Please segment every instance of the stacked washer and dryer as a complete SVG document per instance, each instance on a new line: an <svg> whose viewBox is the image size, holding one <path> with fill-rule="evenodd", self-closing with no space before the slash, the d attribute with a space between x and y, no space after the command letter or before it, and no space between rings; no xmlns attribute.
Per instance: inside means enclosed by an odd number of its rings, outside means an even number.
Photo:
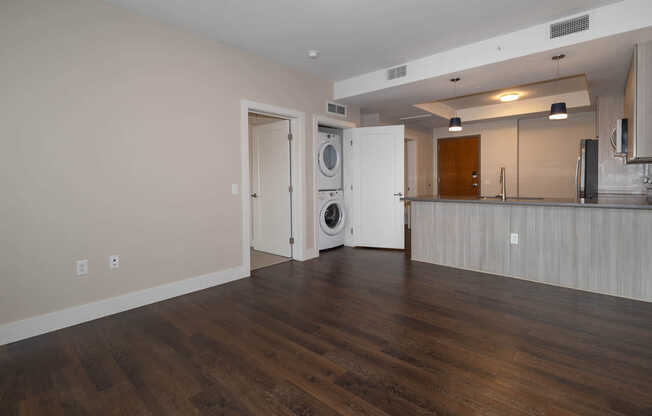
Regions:
<svg viewBox="0 0 652 416"><path fill-rule="evenodd" d="M319 251L345 245L346 210L344 204L342 158L343 143L341 130L323 127L320 126L318 134L317 157L317 167L318 177L317 181L318 195L317 213L319 221L319 237L318 241Z"/></svg>

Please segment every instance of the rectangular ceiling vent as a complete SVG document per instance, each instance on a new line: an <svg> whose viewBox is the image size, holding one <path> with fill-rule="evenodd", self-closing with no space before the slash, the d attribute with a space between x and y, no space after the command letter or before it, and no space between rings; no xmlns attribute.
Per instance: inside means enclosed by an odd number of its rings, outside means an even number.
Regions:
<svg viewBox="0 0 652 416"><path fill-rule="evenodd" d="M327 113L330 114L346 117L347 115L347 109L346 105L339 104L334 102L328 101L327 104Z"/></svg>
<svg viewBox="0 0 652 416"><path fill-rule="evenodd" d="M387 70L387 80L391 80L404 77L407 75L407 65L404 65L396 67Z"/></svg>
<svg viewBox="0 0 652 416"><path fill-rule="evenodd" d="M550 39L556 38L583 31L588 30L590 21L590 16L587 14L582 16L566 20L561 22L555 23L550 25Z"/></svg>

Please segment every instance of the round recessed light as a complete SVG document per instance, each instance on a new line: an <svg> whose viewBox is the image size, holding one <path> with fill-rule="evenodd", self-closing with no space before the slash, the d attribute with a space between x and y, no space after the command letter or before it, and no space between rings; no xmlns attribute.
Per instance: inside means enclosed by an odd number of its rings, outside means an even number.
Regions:
<svg viewBox="0 0 652 416"><path fill-rule="evenodd" d="M503 102L509 102L517 100L520 98L520 94L519 93L511 92L510 93L506 93L499 96L500 101Z"/></svg>
<svg viewBox="0 0 652 416"><path fill-rule="evenodd" d="M308 56L312 59L317 59L319 56L319 51L317 50L309 50L308 52Z"/></svg>

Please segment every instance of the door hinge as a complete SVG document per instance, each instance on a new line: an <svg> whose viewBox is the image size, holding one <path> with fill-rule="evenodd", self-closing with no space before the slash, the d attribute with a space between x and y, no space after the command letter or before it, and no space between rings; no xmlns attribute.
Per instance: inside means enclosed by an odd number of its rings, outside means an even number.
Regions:
<svg viewBox="0 0 652 416"><path fill-rule="evenodd" d="M290 185L288 188L289 192L292 193L293 191L293 187Z"/></svg>
<svg viewBox="0 0 652 416"><path fill-rule="evenodd" d="M288 140L291 141L293 140L293 135L294 134L290 133L288 135Z"/></svg>
<svg viewBox="0 0 652 416"><path fill-rule="evenodd" d="M292 245L294 244L294 237L290 237L289 240L289 244Z"/></svg>

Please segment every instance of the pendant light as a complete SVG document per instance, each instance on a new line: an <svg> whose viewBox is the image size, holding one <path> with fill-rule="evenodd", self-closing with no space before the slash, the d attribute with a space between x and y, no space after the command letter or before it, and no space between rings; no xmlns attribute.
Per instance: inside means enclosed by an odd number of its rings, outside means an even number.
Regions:
<svg viewBox="0 0 652 416"><path fill-rule="evenodd" d="M449 129L448 127L449 132L459 132L463 130L461 119L461 118L457 116L457 111L455 115L455 116L450 119L449 122ZM460 80L459 76L450 80L454 86L454 92L453 97L457 96L456 95L456 85Z"/></svg>
<svg viewBox="0 0 652 416"><path fill-rule="evenodd" d="M566 104L565 102L552 103L549 115L549 120L563 120L567 119L568 115ZM559 67L561 59L565 58L565 54L561 54L552 57L553 61L555 61L557 65L556 77L559 78Z"/></svg>

